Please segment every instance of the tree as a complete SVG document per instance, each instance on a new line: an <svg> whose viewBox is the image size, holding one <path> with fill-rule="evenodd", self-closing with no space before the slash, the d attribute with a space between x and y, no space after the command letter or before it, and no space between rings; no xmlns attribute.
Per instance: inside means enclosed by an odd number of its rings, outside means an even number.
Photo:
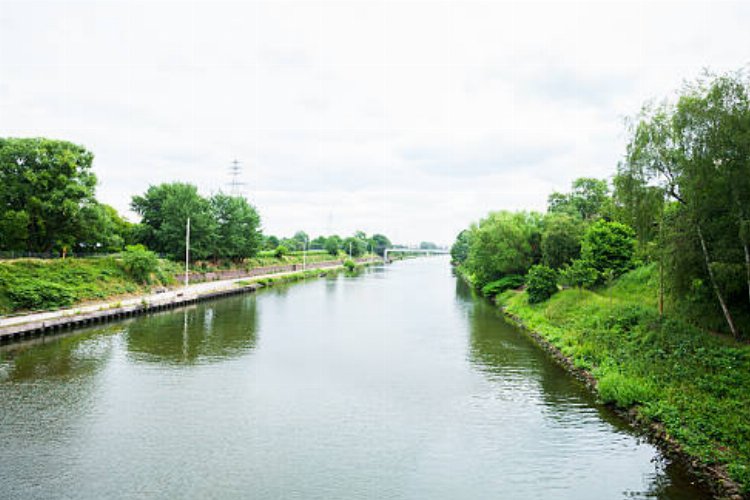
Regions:
<svg viewBox="0 0 750 500"><path fill-rule="evenodd" d="M211 197L210 204L213 217L216 222L216 236L214 240L214 246L213 257L218 258L227 258L235 260L239 260L256 255L261 243L262 237L259 229L260 225L260 218L254 207L248 203L244 197L232 196L220 193Z"/></svg>
<svg viewBox="0 0 750 500"><path fill-rule="evenodd" d="M744 264L746 287L745 299L750 298L750 250L743 238L743 227L750 201L750 146L747 139L750 134L750 106L748 102L748 83L741 74L730 74L718 77L708 76L687 86L675 105L666 104L645 108L632 128L627 157L618 175L639 186L656 186L681 207L674 220L688 224L689 231L668 232L673 237L683 238L688 250L694 245L702 257L700 266L685 269L693 280L707 279L730 332L735 336L739 335L730 307L735 295L733 269ZM675 256L673 262L677 264L690 258L691 251Z"/></svg>
<svg viewBox="0 0 750 500"><path fill-rule="evenodd" d="M132 241L133 225L121 217L115 209L107 204L93 203L82 207L80 215L81 224L76 235L76 248L86 252L116 252L122 250L126 244Z"/></svg>
<svg viewBox="0 0 750 500"><path fill-rule="evenodd" d="M583 230L583 225L578 217L562 212L553 212L544 217L544 229L541 240L542 257L544 264L554 269L558 269L580 256L581 239Z"/></svg>
<svg viewBox="0 0 750 500"><path fill-rule="evenodd" d="M263 248L266 250L272 250L279 246L279 238L275 236L271 235L268 236L264 237L263 244Z"/></svg>
<svg viewBox="0 0 750 500"><path fill-rule="evenodd" d="M353 257L358 257L364 254L366 250L366 245L364 241L356 236L352 236L345 239L342 244L342 248L345 253L349 254Z"/></svg>
<svg viewBox="0 0 750 500"><path fill-rule="evenodd" d="M541 215L533 212L515 212L501 211L491 213L477 224L472 225L470 229L470 245L465 267L475 278L480 287L505 275L512 274L525 274L531 265L538 263L539 243L541 232Z"/></svg>
<svg viewBox="0 0 750 500"><path fill-rule="evenodd" d="M185 235L187 219L190 218L190 255L193 260L206 259L214 252L217 225L209 201L199 195L196 186L187 183L173 182L149 187L144 196L134 196L130 207L142 217L138 238L150 249L167 255L174 259L184 258L186 247Z"/></svg>
<svg viewBox="0 0 750 500"><path fill-rule="evenodd" d="M0 140L0 243L7 250L25 250L35 252L47 252L58 249L64 253L74 245L81 228L81 211L85 206L95 203L94 194L96 178L91 170L93 154L83 147L64 141L39 138L28 139L6 138Z"/></svg>
<svg viewBox="0 0 750 500"><path fill-rule="evenodd" d="M379 234L374 234L370 239L371 243L371 247L378 255L383 256L386 249L390 248L392 245L391 241L385 235Z"/></svg>
<svg viewBox="0 0 750 500"><path fill-rule="evenodd" d="M468 230L463 230L458 235L450 251L452 262L457 265L464 263L468 257L470 245L470 240L471 232Z"/></svg>
<svg viewBox="0 0 750 500"><path fill-rule="evenodd" d="M339 236L334 235L327 238L324 247L327 252L332 256L338 256L341 246L342 242Z"/></svg>
<svg viewBox="0 0 750 500"><path fill-rule="evenodd" d="M301 250L306 249L309 242L309 235L305 232L300 230L295 233L292 238L296 243L296 248Z"/></svg>
<svg viewBox="0 0 750 500"><path fill-rule="evenodd" d="M602 208L608 197L608 190L607 181L593 178L578 178L572 182L572 191L570 197L572 204L584 220L592 220L601 214Z"/></svg>
<svg viewBox="0 0 750 500"><path fill-rule="evenodd" d="M602 214L602 210L608 199L608 190L607 181L593 178L578 178L572 182L571 186L572 190L569 194L554 192L548 197L548 212L553 213L560 213L577 214L584 220L593 220Z"/></svg>
<svg viewBox="0 0 750 500"><path fill-rule="evenodd" d="M420 243L419 248L425 250L433 250L438 248L438 247L435 243L431 242L426 242L424 241Z"/></svg>
<svg viewBox="0 0 750 500"><path fill-rule="evenodd" d="M309 246L310 249L315 250L324 250L326 241L326 237L321 235L314 239L310 241Z"/></svg>
<svg viewBox="0 0 750 500"><path fill-rule="evenodd" d="M601 274L605 273L611 270L615 276L619 276L632 267L632 262L635 249L635 237L633 229L626 225L618 222L610 222L599 220L587 229L581 244L581 258L586 261Z"/></svg>

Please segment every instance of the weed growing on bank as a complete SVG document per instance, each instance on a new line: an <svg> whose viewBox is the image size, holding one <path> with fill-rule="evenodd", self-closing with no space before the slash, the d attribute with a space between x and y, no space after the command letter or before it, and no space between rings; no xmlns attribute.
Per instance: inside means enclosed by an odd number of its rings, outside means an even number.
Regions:
<svg viewBox="0 0 750 500"><path fill-rule="evenodd" d="M79 259L74 258L50 260L26 259L0 262L0 314L26 310L45 310L66 307L82 301L103 299L116 295L135 293L145 290L143 273L138 273L138 277L131 274L121 260L114 257ZM160 260L157 267L146 282L153 284L170 284L174 273L178 271L178 265L168 261Z"/></svg>

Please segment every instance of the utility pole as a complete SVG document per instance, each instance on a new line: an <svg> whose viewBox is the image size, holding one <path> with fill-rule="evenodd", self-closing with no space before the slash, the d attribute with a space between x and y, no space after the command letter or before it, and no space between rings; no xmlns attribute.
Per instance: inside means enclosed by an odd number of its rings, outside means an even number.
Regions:
<svg viewBox="0 0 750 500"><path fill-rule="evenodd" d="M186 242L185 265L185 291L186 293L188 288L189 282L189 264L190 230L190 219L188 216L186 226Z"/></svg>
<svg viewBox="0 0 750 500"><path fill-rule="evenodd" d="M309 242L309 238L306 238L303 242L303 271L306 270L306 253Z"/></svg>

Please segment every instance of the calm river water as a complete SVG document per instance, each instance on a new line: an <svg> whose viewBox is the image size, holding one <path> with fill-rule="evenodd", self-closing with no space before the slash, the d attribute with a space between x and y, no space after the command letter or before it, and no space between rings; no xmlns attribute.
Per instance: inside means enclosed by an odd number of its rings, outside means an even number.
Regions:
<svg viewBox="0 0 750 500"><path fill-rule="evenodd" d="M637 439L515 328L507 324L487 302L475 296L452 275L447 258L423 258L370 269L355 277L341 275L262 291L20 345L4 346L0 352L0 498L281 498L318 499L346 498L491 499L562 498L698 498L703 496L677 467L666 464L652 446Z"/></svg>

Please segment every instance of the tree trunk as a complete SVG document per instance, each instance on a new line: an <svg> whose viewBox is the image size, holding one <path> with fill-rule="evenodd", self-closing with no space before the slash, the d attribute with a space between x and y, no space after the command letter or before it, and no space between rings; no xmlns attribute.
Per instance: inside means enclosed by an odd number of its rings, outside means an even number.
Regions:
<svg viewBox="0 0 750 500"><path fill-rule="evenodd" d="M736 327L734 323L730 312L725 302L714 276L713 270L710 265L710 260L707 247L700 225L696 224L697 231L700 241L705 262L711 283L733 337L738 338L739 335Z"/></svg>
<svg viewBox="0 0 750 500"><path fill-rule="evenodd" d="M748 290L748 297L750 301L750 249L747 243L743 244L744 249L746 269L746 275Z"/></svg>
<svg viewBox="0 0 750 500"><path fill-rule="evenodd" d="M664 271L663 256L660 256L659 265L659 295L658 302L659 316L662 317L664 312Z"/></svg>
<svg viewBox="0 0 750 500"><path fill-rule="evenodd" d="M664 213L663 203L662 202L661 215L659 225L659 286L658 309L660 318L663 317L664 311L664 239L663 235Z"/></svg>

